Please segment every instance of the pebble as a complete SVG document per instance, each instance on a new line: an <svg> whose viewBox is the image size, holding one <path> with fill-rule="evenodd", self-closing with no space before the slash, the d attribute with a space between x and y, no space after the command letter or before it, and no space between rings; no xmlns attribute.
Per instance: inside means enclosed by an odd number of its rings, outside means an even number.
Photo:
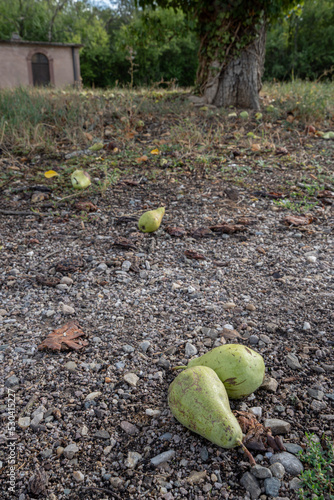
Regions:
<svg viewBox="0 0 334 500"><path fill-rule="evenodd" d="M266 467L264 467L258 464L252 466L251 471L250 471L253 476L259 479L263 479L267 478L272 477L272 473L270 469Z"/></svg>
<svg viewBox="0 0 334 500"><path fill-rule="evenodd" d="M141 279L147 279L149 275L147 271L145 270L140 270L139 275Z"/></svg>
<svg viewBox="0 0 334 500"><path fill-rule="evenodd" d="M62 277L60 281L61 284L72 285L73 283L73 279L72 279L68 277Z"/></svg>
<svg viewBox="0 0 334 500"><path fill-rule="evenodd" d="M37 427L39 424L43 419L43 413L41 413L37 414L31 421L31 424L30 424L32 428Z"/></svg>
<svg viewBox="0 0 334 500"><path fill-rule="evenodd" d="M97 271L105 271L109 268L108 267L106 263L101 263L97 266L96 270L97 268Z"/></svg>
<svg viewBox="0 0 334 500"><path fill-rule="evenodd" d="M262 414L262 408L260 407L251 407L250 410L250 412L258 418L261 418Z"/></svg>
<svg viewBox="0 0 334 500"><path fill-rule="evenodd" d="M322 401L324 396L324 393L321 391L316 389L308 388L307 391L308 395L315 399L319 400L317 401Z"/></svg>
<svg viewBox="0 0 334 500"><path fill-rule="evenodd" d="M138 463L142 458L142 456L140 453L129 451L128 454L127 458L125 461L125 466L132 469L135 468Z"/></svg>
<svg viewBox="0 0 334 500"><path fill-rule="evenodd" d="M252 500L254 500L258 499L261 493L261 489L259 483L255 477L249 472L245 472L247 473L244 473L240 481L240 483L246 490L250 495Z"/></svg>
<svg viewBox="0 0 334 500"><path fill-rule="evenodd" d="M278 387L278 381L275 379L271 377L267 377L269 378L265 378L264 382L261 384L260 388L270 392L276 392Z"/></svg>
<svg viewBox="0 0 334 500"><path fill-rule="evenodd" d="M309 322L304 322L303 326L303 330L310 330L311 328L311 326Z"/></svg>
<svg viewBox="0 0 334 500"><path fill-rule="evenodd" d="M322 401L318 401L314 399L311 403L310 408L314 411L318 413L322 411L327 408L327 404L326 403Z"/></svg>
<svg viewBox="0 0 334 500"><path fill-rule="evenodd" d="M146 340L144 341L139 344L139 348L140 348L142 352L146 353L149 348L151 344L149 341Z"/></svg>
<svg viewBox="0 0 334 500"><path fill-rule="evenodd" d="M122 348L125 353L131 353L135 351L134 347L130 345L126 344L127 345L123 345Z"/></svg>
<svg viewBox="0 0 334 500"><path fill-rule="evenodd" d="M150 462L153 466L157 466L172 459L173 458L175 454L175 450L168 450L154 457L150 460Z"/></svg>
<svg viewBox="0 0 334 500"><path fill-rule="evenodd" d="M290 490L299 490L302 486L302 482L299 478L295 477L289 482L289 486Z"/></svg>
<svg viewBox="0 0 334 500"><path fill-rule="evenodd" d="M286 362L289 367L294 370L301 369L302 367L299 361L297 356L291 353L289 353L286 357Z"/></svg>
<svg viewBox="0 0 334 500"><path fill-rule="evenodd" d="M200 456L202 460L203 461L209 460L208 459L209 455L208 451L206 447L202 447L200 450Z"/></svg>
<svg viewBox="0 0 334 500"><path fill-rule="evenodd" d="M73 477L75 480L75 481L79 483L84 481L85 476L84 475L81 471L74 471L73 473Z"/></svg>
<svg viewBox="0 0 334 500"><path fill-rule="evenodd" d="M19 384L19 380L17 376L15 375L11 375L5 382L5 386L9 388L11 388L17 386Z"/></svg>
<svg viewBox="0 0 334 500"><path fill-rule="evenodd" d="M125 432L130 435L135 435L139 433L139 429L133 424L127 421L122 421L120 425L121 427L124 431Z"/></svg>
<svg viewBox="0 0 334 500"><path fill-rule="evenodd" d="M185 353L186 357L190 357L196 355L198 352L197 348L192 344L188 342L187 342L185 346Z"/></svg>
<svg viewBox="0 0 334 500"><path fill-rule="evenodd" d="M126 272L128 272L130 270L131 266L132 265L130 261L126 260L122 263L122 270Z"/></svg>
<svg viewBox="0 0 334 500"><path fill-rule="evenodd" d="M207 474L208 473L204 470L205 471L192 471L188 477L187 476L186 481L190 484L197 484L201 482L206 478Z"/></svg>
<svg viewBox="0 0 334 500"><path fill-rule="evenodd" d="M108 439L110 438L110 434L107 430L101 429L94 433L94 437L100 439Z"/></svg>
<svg viewBox="0 0 334 500"><path fill-rule="evenodd" d="M63 455L68 459L72 459L74 456L79 450L79 449L75 443L68 445L63 451Z"/></svg>
<svg viewBox="0 0 334 500"><path fill-rule="evenodd" d="M315 263L317 261L317 257L313 255L307 255L306 258L307 261L311 263Z"/></svg>
<svg viewBox="0 0 334 500"><path fill-rule="evenodd" d="M75 313L75 309L72 307L68 305L64 304L62 304L62 313L65 314L70 315Z"/></svg>
<svg viewBox="0 0 334 500"><path fill-rule="evenodd" d="M121 488L122 488L124 481L122 478L118 477L110 477L109 481L112 487L113 488L117 490Z"/></svg>
<svg viewBox="0 0 334 500"><path fill-rule="evenodd" d="M279 479L283 479L285 473L285 469L283 465L281 463L277 462L275 463L274 463L270 466L270 470L273 476Z"/></svg>
<svg viewBox="0 0 334 500"><path fill-rule="evenodd" d="M145 412L145 414L151 417L159 416L161 413L161 411L159 410L150 409L146 409Z"/></svg>
<svg viewBox="0 0 334 500"><path fill-rule="evenodd" d="M285 421L278 419L265 419L264 424L264 426L271 429L273 435L276 435L285 434L289 432L291 428L291 424Z"/></svg>
<svg viewBox="0 0 334 500"><path fill-rule="evenodd" d="M293 476L298 476L303 470L303 466L301 462L298 458L291 454L287 452L280 452L282 453L274 454L270 459L270 463L272 464L277 462L281 463L284 467L287 473Z"/></svg>
<svg viewBox="0 0 334 500"><path fill-rule="evenodd" d="M269 336L268 336L264 334L260 334L260 340L266 344L271 344L272 342Z"/></svg>
<svg viewBox="0 0 334 500"><path fill-rule="evenodd" d="M232 302L226 302L228 303L224 303L222 306L224 310L230 310L235 308L236 306L236 304Z"/></svg>
<svg viewBox="0 0 334 500"><path fill-rule="evenodd" d="M246 305L246 309L249 311L254 311L256 310L256 306L254 304L250 303Z"/></svg>
<svg viewBox="0 0 334 500"><path fill-rule="evenodd" d="M30 425L31 421L30 417L20 417L18 420L18 425L21 429L26 430Z"/></svg>
<svg viewBox="0 0 334 500"><path fill-rule="evenodd" d="M71 372L75 372L77 368L77 364L76 363L72 361L69 361L64 365L65 369L66 369Z"/></svg>
<svg viewBox="0 0 334 500"><path fill-rule="evenodd" d="M278 497L279 492L281 485L281 483L279 479L275 477L271 477L264 480L265 493L269 496L276 497Z"/></svg>
<svg viewBox="0 0 334 500"><path fill-rule="evenodd" d="M300 452L303 451L303 448L300 446L294 443L284 443L284 447L286 448L286 451L295 455L296 455Z"/></svg>
<svg viewBox="0 0 334 500"><path fill-rule="evenodd" d="M131 386L135 388L139 379L139 377L134 373L129 372L131 373L126 373L123 377L123 378L127 384L128 383Z"/></svg>
<svg viewBox="0 0 334 500"><path fill-rule="evenodd" d="M40 454L43 459L45 459L49 458L52 454L52 449L47 449L43 450Z"/></svg>
<svg viewBox="0 0 334 500"><path fill-rule="evenodd" d="M250 344L254 345L258 344L259 340L259 337L256 335L254 334L250 336L248 340L249 340Z"/></svg>
<svg viewBox="0 0 334 500"><path fill-rule="evenodd" d="M96 391L91 393L90 393L86 396L85 401L91 401L97 398L102 395L102 392L100 391Z"/></svg>

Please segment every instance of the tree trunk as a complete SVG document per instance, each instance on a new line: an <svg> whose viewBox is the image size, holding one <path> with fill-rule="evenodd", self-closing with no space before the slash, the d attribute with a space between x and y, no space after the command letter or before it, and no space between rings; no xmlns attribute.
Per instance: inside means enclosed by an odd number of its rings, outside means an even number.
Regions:
<svg viewBox="0 0 334 500"><path fill-rule="evenodd" d="M256 39L243 49L238 57L230 60L226 63L220 63L216 61L211 62L206 81L202 85L202 90L203 102L214 105L218 107L227 107L231 106L258 110L260 108L259 99L259 93L262 87L261 80L264 67L265 49L266 33L265 26L263 25Z"/></svg>

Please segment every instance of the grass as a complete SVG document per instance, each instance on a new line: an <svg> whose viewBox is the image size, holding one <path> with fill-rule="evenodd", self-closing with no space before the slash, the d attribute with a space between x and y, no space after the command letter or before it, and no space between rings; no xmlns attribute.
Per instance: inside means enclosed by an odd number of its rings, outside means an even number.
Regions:
<svg viewBox="0 0 334 500"><path fill-rule="evenodd" d="M314 440L314 435L306 434L308 445L307 450L301 453L300 457L306 468L300 476L302 484L299 490L299 498L302 500L309 498L319 500L334 500L334 454L333 443L327 435L323 441L323 446Z"/></svg>

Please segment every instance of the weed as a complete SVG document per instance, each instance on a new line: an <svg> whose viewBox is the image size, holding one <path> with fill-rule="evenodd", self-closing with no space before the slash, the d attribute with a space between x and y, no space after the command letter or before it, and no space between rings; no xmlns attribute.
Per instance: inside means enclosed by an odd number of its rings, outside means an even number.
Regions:
<svg viewBox="0 0 334 500"><path fill-rule="evenodd" d="M301 482L301 487L299 491L299 498L302 500L309 498L313 498L319 500L334 500L334 447L333 443L327 435L323 440L323 448L320 443L314 440L314 435L305 433L308 443L308 447L306 451L300 453L300 459L307 467L300 476Z"/></svg>

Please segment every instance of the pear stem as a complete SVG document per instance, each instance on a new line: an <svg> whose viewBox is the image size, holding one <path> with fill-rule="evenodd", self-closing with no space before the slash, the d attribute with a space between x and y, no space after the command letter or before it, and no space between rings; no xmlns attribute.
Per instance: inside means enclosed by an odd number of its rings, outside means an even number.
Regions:
<svg viewBox="0 0 334 500"><path fill-rule="evenodd" d="M243 441L239 440L236 442L241 446L249 461L251 466L257 465L256 464L255 460L253 456L250 452L242 442Z"/></svg>
<svg viewBox="0 0 334 500"><path fill-rule="evenodd" d="M188 367L183 365L181 366L177 366L172 368L172 370L186 369Z"/></svg>

